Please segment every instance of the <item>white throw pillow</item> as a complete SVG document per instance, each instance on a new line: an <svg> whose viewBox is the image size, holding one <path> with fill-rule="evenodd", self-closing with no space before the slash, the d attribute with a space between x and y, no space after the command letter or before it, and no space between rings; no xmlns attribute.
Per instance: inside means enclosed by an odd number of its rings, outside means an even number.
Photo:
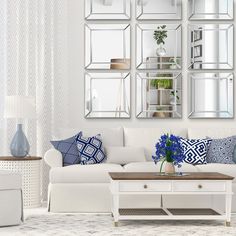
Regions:
<svg viewBox="0 0 236 236"><path fill-rule="evenodd" d="M145 162L146 160L145 155L144 148L136 147L106 147L105 150L107 158L107 163L112 163L124 165L133 162Z"/></svg>

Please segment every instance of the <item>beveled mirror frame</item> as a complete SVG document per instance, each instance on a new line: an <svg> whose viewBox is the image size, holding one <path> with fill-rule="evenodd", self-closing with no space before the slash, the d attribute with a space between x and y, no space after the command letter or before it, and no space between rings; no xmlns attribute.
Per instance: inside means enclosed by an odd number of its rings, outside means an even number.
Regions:
<svg viewBox="0 0 236 236"><path fill-rule="evenodd" d="M191 24L189 25L188 26L188 68L194 70L202 70L200 69L213 70L223 69L227 70L234 69L234 52L233 54L234 48L234 25L232 24ZM227 42L227 51L226 49L227 57L227 61L217 63L207 62L202 62L205 60L201 59L199 62L199 59L192 58L194 46L198 46L200 45L199 41L196 41L196 45L193 39L193 34L194 36L195 32L201 34L199 35L204 35L204 31L216 31L215 26L218 26L218 31L224 31L226 32Z"/></svg>
<svg viewBox="0 0 236 236"><path fill-rule="evenodd" d="M174 65L177 67L173 69L173 70L180 69L181 69L182 65L182 28L181 24L165 24L166 26L166 31L175 31L176 35L178 32L180 35L180 42L175 42L175 46L176 45L174 54L176 54L171 57L174 59L174 62L163 62L161 61L161 57L147 57L145 62L145 60L143 51L145 49L143 43L143 32L148 31L153 31L153 32L158 28L156 27L164 25L162 24L152 24L154 23L147 24L139 23L141 24L136 24L136 69L145 70L147 70L167 69L168 68L157 68L159 67L163 67L168 66L171 71L172 69L170 65ZM180 57L178 57L177 53L178 49L180 52ZM157 62L153 62L156 58ZM177 41L177 36L176 39Z"/></svg>
<svg viewBox="0 0 236 236"><path fill-rule="evenodd" d="M85 24L85 69L92 70L112 69L116 69L129 70L130 68L131 47L130 42L130 27L131 29L130 24L97 24L94 23L90 24ZM123 57L121 58L110 58L110 61L93 61L94 54L94 50L92 38L92 33L98 31L122 31L122 39L120 43L122 43L123 52ZM106 44L102 46L106 47ZM104 50L106 49L105 47Z"/></svg>
<svg viewBox="0 0 236 236"><path fill-rule="evenodd" d="M123 11L118 13L116 12L111 12L107 13L103 12L99 13L94 12L93 2L96 0L84 0L85 2L85 20L130 20L131 16L131 0L100 0L101 4L105 5L103 6L111 7L114 2L114 1L118 1L122 3L123 7Z"/></svg>
<svg viewBox="0 0 236 236"><path fill-rule="evenodd" d="M130 80L130 72L121 72L85 72L85 96L84 100L85 118L93 119L96 118L115 118L113 119L122 118L130 118L131 114L130 107L130 97L131 92L130 85L131 87ZM96 91L92 82L96 80L104 81L107 80L110 82L116 80L119 84L119 86L115 88L115 87L111 88L118 92L116 95L116 101L117 103L114 109L110 110L97 110L98 108L94 109L93 104L93 93ZM104 86L105 89L109 89L109 87ZM109 100L109 97L106 98Z"/></svg>
<svg viewBox="0 0 236 236"><path fill-rule="evenodd" d="M188 78L188 107L189 115L188 117L192 119L207 118L223 119L224 118L233 118L234 116L234 77L233 73L214 72L210 73L201 72L199 73L189 73ZM212 80L218 80L217 87L218 85L218 93L216 96L222 103L222 99L220 96L220 89L219 84L220 80L225 80L225 82L228 87L224 88L226 95L227 99L226 104L227 102L227 110L220 110L220 109L215 111L211 110L212 111L196 111L195 106L196 108L195 93L196 93L195 88L195 81L197 80L203 80L207 81ZM203 88L201 88L201 91L203 91ZM203 98L203 95L199 97Z"/></svg>
<svg viewBox="0 0 236 236"><path fill-rule="evenodd" d="M182 117L182 74L179 72L171 72L173 71L167 72L147 71L143 72L144 71L136 73L136 117L142 119L158 119L162 118L173 119ZM168 85L169 83L166 84L164 81L165 80L171 81L171 88L159 88L153 87L152 82L153 81L155 82L155 86L157 86L155 81L160 80L160 83ZM155 102L159 101L161 104L153 104L152 101L151 95L157 96Z"/></svg>
<svg viewBox="0 0 236 236"><path fill-rule="evenodd" d="M189 20L233 20L234 18L234 6L233 0L220 0L226 2L227 2L227 12L220 12L219 10L216 14L212 14L214 13L208 11L204 12L196 13L196 2L199 0L188 0L188 16ZM211 0L200 0L203 1L208 1L208 8ZM221 1L219 0L213 0L216 1Z"/></svg>
<svg viewBox="0 0 236 236"><path fill-rule="evenodd" d="M151 13L145 13L144 9L145 5L147 5L149 0L137 0L135 1L136 7L136 19L139 20L159 20L163 19L170 20L181 20L182 16L182 4L181 0L165 0L166 3L168 1L175 5L175 11L174 13L170 12L165 12L162 10L161 14L159 9L159 12L157 12L157 9L153 9L153 12ZM159 4L159 8L161 8L160 6Z"/></svg>

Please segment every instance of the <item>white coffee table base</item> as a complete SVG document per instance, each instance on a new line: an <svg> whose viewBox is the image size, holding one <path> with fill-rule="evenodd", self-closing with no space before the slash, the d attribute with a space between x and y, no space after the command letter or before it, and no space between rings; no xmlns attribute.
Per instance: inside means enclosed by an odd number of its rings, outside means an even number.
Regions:
<svg viewBox="0 0 236 236"><path fill-rule="evenodd" d="M224 220L226 226L230 226L231 214L232 188L232 180L203 180L199 181L189 180L176 180L172 181L154 180L142 181L144 180L115 180L111 179L110 187L113 201L112 204L112 215L114 219L114 225L117 226L120 220ZM145 195L180 195L225 195L225 213L210 209L168 209L161 206L160 209L121 209L119 205L119 199L120 195L140 195L140 194ZM162 187L169 191L161 191Z"/></svg>

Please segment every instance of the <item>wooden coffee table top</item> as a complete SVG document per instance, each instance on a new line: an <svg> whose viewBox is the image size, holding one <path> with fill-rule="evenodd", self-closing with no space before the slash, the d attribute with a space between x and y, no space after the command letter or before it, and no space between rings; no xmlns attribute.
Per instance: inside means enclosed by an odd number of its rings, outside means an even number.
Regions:
<svg viewBox="0 0 236 236"><path fill-rule="evenodd" d="M232 180L235 178L234 177L215 172L185 172L183 173L188 175L176 176L161 175L157 173L159 172L110 172L109 174L112 179L115 180Z"/></svg>

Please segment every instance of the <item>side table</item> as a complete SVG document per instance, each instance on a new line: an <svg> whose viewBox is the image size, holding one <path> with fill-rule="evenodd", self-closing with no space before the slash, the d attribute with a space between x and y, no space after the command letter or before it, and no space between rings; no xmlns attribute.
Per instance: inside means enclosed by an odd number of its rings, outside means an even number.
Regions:
<svg viewBox="0 0 236 236"><path fill-rule="evenodd" d="M38 207L41 205L40 194L40 167L42 158L40 157L29 157L19 158L10 156L2 157L4 156L0 157L0 169L9 170L15 172L21 173L22 177L23 202L25 208L33 208Z"/></svg>

